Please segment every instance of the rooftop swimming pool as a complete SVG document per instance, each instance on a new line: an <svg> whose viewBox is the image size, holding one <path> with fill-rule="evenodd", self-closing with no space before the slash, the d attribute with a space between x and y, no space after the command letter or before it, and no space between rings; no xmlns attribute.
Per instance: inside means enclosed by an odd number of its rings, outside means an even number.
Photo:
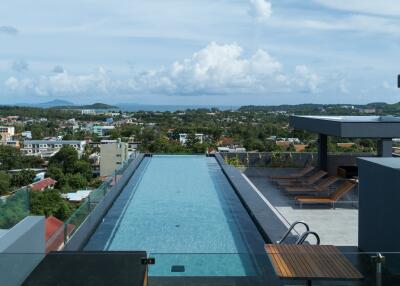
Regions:
<svg viewBox="0 0 400 286"><path fill-rule="evenodd" d="M149 276L253 276L258 272L257 257L262 254L264 241L214 157L192 155L188 156L176 155L156 155L152 157L145 157L125 188L116 200L86 245L85 250L127 251L144 250L157 260L149 269Z"/></svg>

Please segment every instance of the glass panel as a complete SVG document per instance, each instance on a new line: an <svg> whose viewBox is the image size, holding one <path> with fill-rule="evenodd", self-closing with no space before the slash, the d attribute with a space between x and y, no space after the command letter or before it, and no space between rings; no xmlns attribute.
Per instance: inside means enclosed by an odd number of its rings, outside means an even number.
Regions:
<svg viewBox="0 0 400 286"><path fill-rule="evenodd" d="M278 280L272 274L269 261L266 255L256 255L248 253L193 253L189 254L177 253L150 253L149 256L155 259L155 265L149 265L149 285L161 285L162 281L166 283L174 281L174 285L187 285L184 283L193 283L193 285L273 285L264 283Z"/></svg>
<svg viewBox="0 0 400 286"><path fill-rule="evenodd" d="M384 263L379 267L376 253L349 252L344 248L339 248L339 252L334 251L321 253L316 248L308 252L301 251L284 253L280 252L273 252L268 255L234 254L168 254L150 253L150 257L155 258L155 264L149 266L149 285L164 285L161 283L174 283L170 285L186 285L192 283L202 285L303 285L306 281L311 281L313 285L369 286L382 285L400 285L400 253L382 253ZM277 271L279 267L284 269L280 276ZM274 257L279 262L273 266Z"/></svg>
<svg viewBox="0 0 400 286"><path fill-rule="evenodd" d="M24 218L29 215L29 192L27 188L22 188L13 194L9 196L4 198L4 197L0 199L0 229L8 229L12 227Z"/></svg>
<svg viewBox="0 0 400 286"><path fill-rule="evenodd" d="M20 285L25 281L26 285L148 285L152 286L165 285L241 285L262 286L304 285L307 280L311 281L312 285L323 286L329 285L352 286L400 285L400 253L381 253L383 259L377 260L376 253L349 252L344 248L338 248L342 253L332 252L321 253L316 250L304 252L285 253L281 251L272 252L268 254L232 253L221 254L215 253L196 253L192 254L166 253L151 253L147 256L145 251L119 252L52 252L46 255L42 253L0 253L0 274L2 285ZM277 271L278 266L286 268L285 277L280 278ZM280 266L272 265L273 257L280 257ZM146 265L146 257L155 259L155 264ZM313 277L307 275L313 269L317 269ZM383 261L380 268L376 262ZM148 278L148 284L144 283Z"/></svg>
<svg viewBox="0 0 400 286"><path fill-rule="evenodd" d="M147 265L143 263L146 257L146 253L142 251L136 252L100 252L96 253L80 252L53 252L46 255L42 253L0 253L0 269L1 285L13 286L24 285L132 285L146 285L147 273Z"/></svg>
<svg viewBox="0 0 400 286"><path fill-rule="evenodd" d="M137 156L131 156L128 160L124 161L120 167L115 170L115 175L103 183L95 190L91 192L89 196L71 216L71 217L66 220L63 227L64 242L67 242L79 227L85 220L90 213L104 197L112 188L118 181L122 176L126 169L130 164ZM55 235L59 235L58 230ZM55 236L54 240L59 240Z"/></svg>

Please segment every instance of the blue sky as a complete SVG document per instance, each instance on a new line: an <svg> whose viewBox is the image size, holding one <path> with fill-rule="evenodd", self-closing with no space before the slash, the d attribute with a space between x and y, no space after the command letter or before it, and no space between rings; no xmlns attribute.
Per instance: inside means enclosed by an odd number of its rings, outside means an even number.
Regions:
<svg viewBox="0 0 400 286"><path fill-rule="evenodd" d="M400 69L400 3L396 0L303 0L161 0L153 1L118 0L112 1L99 0L63 1L39 0L33 1L5 0L0 2L0 95L2 103L29 102L41 102L58 98L80 103L101 102L113 103L132 102L147 104L209 104L222 105L308 103L363 103L379 101L390 102L400 101L400 90L396 89L396 79Z"/></svg>

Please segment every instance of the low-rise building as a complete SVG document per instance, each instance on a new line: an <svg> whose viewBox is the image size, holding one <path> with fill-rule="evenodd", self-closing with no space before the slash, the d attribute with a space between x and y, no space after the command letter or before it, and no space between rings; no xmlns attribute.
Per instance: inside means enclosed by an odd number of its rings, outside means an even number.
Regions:
<svg viewBox="0 0 400 286"><path fill-rule="evenodd" d="M25 140L23 144L22 152L26 155L34 155L39 156L50 157L56 153L64 146L70 146L74 148L78 152L79 156L83 153L85 145L86 145L86 141L68 140ZM44 155L49 154L51 155Z"/></svg>
<svg viewBox="0 0 400 286"><path fill-rule="evenodd" d="M21 134L22 137L28 139L32 139L32 132L30 131L23 131Z"/></svg>
<svg viewBox="0 0 400 286"><path fill-rule="evenodd" d="M78 203L82 202L84 200L89 196L92 191L90 190L78 190L80 191L70 193L62 194L61 195L63 198L71 202Z"/></svg>
<svg viewBox="0 0 400 286"><path fill-rule="evenodd" d="M109 132L115 128L115 126L107 126L97 125L92 127L92 132L100 137L102 137L107 136Z"/></svg>
<svg viewBox="0 0 400 286"><path fill-rule="evenodd" d="M81 114L84 115L95 115L96 113L97 112L93 109L83 109L82 111L81 109Z"/></svg>
<svg viewBox="0 0 400 286"><path fill-rule="evenodd" d="M57 181L51 178L46 178L44 179L39 181L35 183L30 184L29 187L32 191L43 191L51 189L53 189Z"/></svg>
<svg viewBox="0 0 400 286"><path fill-rule="evenodd" d="M16 140L8 140L10 141L6 141L5 143L7 146L11 146L16 148L19 149L20 147L20 141Z"/></svg>
<svg viewBox="0 0 400 286"><path fill-rule="evenodd" d="M101 144L100 147L100 176L111 176L118 167L121 166L124 161L128 159L128 145L119 141L118 142Z"/></svg>
<svg viewBox="0 0 400 286"><path fill-rule="evenodd" d="M0 131L1 141L4 145L7 141L10 141L15 134L15 128L11 126L0 126Z"/></svg>
<svg viewBox="0 0 400 286"><path fill-rule="evenodd" d="M186 133L180 133L179 136L179 140L182 145L185 145L188 139L189 135ZM203 143L204 139L204 134L200 133L196 133L195 136L195 137L198 141L199 143Z"/></svg>

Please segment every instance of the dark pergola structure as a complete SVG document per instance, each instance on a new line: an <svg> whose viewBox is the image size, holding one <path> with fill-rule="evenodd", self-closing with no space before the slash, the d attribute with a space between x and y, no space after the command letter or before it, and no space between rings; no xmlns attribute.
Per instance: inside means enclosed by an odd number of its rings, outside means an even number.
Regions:
<svg viewBox="0 0 400 286"><path fill-rule="evenodd" d="M294 115L289 117L289 126L297 130L304 130L315 133L318 133L318 159L319 167L323 170L327 170L327 159L328 155L327 144L327 136L332 136L346 138L363 138L376 139L378 144L378 157L392 157L392 138L400 138L400 118L391 116L298 116Z"/></svg>

